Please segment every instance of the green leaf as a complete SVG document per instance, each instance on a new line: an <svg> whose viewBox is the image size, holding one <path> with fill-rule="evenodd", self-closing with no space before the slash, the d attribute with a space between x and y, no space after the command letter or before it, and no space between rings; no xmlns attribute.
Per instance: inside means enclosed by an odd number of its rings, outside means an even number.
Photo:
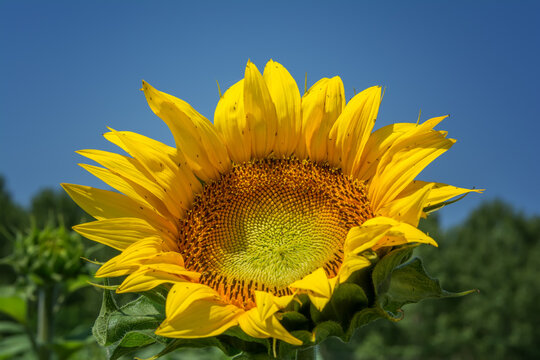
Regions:
<svg viewBox="0 0 540 360"><path fill-rule="evenodd" d="M155 303L145 296L141 296L135 300L119 308L114 301L111 292L106 290L104 293L101 312L93 328L93 332L99 344L104 345L111 345L123 339L130 331L137 330L150 330L154 331L164 319L165 310L163 305Z"/></svg>
<svg viewBox="0 0 540 360"><path fill-rule="evenodd" d="M32 349L32 345L27 335L26 334L22 335L23 334L6 337L0 340L0 359L11 359L15 356L23 353L28 352Z"/></svg>
<svg viewBox="0 0 540 360"><path fill-rule="evenodd" d="M348 341L353 334L356 329L360 327L364 326L375 320L381 318L386 317L384 312L379 308L365 308L355 314L351 320L349 328L347 330L346 335L342 340Z"/></svg>
<svg viewBox="0 0 540 360"><path fill-rule="evenodd" d="M15 295L15 296L0 297L0 312L4 313L10 316L22 324L26 324L26 308L27 310L26 300L23 298Z"/></svg>
<svg viewBox="0 0 540 360"><path fill-rule="evenodd" d="M231 356L238 354L240 350L237 350L215 337L208 338L186 339L174 339L158 354L147 360L153 360L165 355L176 350L180 348L197 348L216 347L223 351L226 355Z"/></svg>
<svg viewBox="0 0 540 360"><path fill-rule="evenodd" d="M312 336L313 334L309 331L303 330L294 331L290 332L292 336L294 336L305 344L301 347L295 346L285 342L279 340L278 359L295 359L296 350L300 348L308 348L314 345L312 341Z"/></svg>
<svg viewBox="0 0 540 360"><path fill-rule="evenodd" d="M51 346L59 359L68 359L71 355L85 347L89 345L90 343L89 339L83 340L68 340L62 339L57 341Z"/></svg>
<svg viewBox="0 0 540 360"><path fill-rule="evenodd" d="M19 323L14 322L10 321L0 321L0 332L1 334L12 333L23 333L25 330L24 326Z"/></svg>
<svg viewBox="0 0 540 360"><path fill-rule="evenodd" d="M141 293L153 302L160 305L164 308L165 306L168 293L168 289L163 286L159 286L143 293Z"/></svg>
<svg viewBox="0 0 540 360"><path fill-rule="evenodd" d="M323 341L328 337L333 336L342 337L344 334L343 329L340 324L333 321L328 321L321 323L316 326L313 331L313 335L315 339L315 345Z"/></svg>
<svg viewBox="0 0 540 360"><path fill-rule="evenodd" d="M288 311L281 314L279 319L281 323L286 329L290 331L295 330L308 330L309 321L307 317L302 314L296 311Z"/></svg>
<svg viewBox="0 0 540 360"><path fill-rule="evenodd" d="M261 352L268 353L271 347L271 343L269 339L257 338L252 337L248 335L238 326L234 326L226 330L223 335L219 336L220 341L229 345L233 348L243 351L251 353L259 353Z"/></svg>
<svg viewBox="0 0 540 360"><path fill-rule="evenodd" d="M262 344L266 346L268 343L268 339L256 338L252 337L244 332L239 326L233 326L225 331L223 334L226 335L238 338L239 339L249 342L256 342Z"/></svg>
<svg viewBox="0 0 540 360"><path fill-rule="evenodd" d="M359 285L352 283L344 283L338 285L335 290L330 301L323 310L319 319L320 320L313 320L318 323L322 320L333 320L339 322L345 328L347 328L353 314L368 306L368 299L363 289Z"/></svg>
<svg viewBox="0 0 540 360"><path fill-rule="evenodd" d="M113 345L108 348L109 356L109 360L116 360L122 356L152 344L156 342L157 335L155 335L153 330L144 330L142 331L131 331L125 334L122 339Z"/></svg>
<svg viewBox="0 0 540 360"><path fill-rule="evenodd" d="M428 298L442 298L463 296L475 291L473 290L457 293L453 293L442 289L438 280L431 278L426 272L419 258L416 258L394 270L391 276L389 286L385 293L380 295L378 300L381 307L387 311L394 314L399 311L404 304L415 303Z"/></svg>
<svg viewBox="0 0 540 360"><path fill-rule="evenodd" d="M104 290L103 294L102 303L101 309L92 329L92 333L96 339L97 343L103 346L107 343L107 338L109 323L109 319L112 313L118 310L118 307L115 302L110 291Z"/></svg>
<svg viewBox="0 0 540 360"><path fill-rule="evenodd" d="M135 347L144 346L148 344L156 342L157 338L153 330L145 330L141 331L131 331L125 334L118 344L119 346L124 347L128 347L132 348Z"/></svg>
<svg viewBox="0 0 540 360"><path fill-rule="evenodd" d="M274 357L267 354L261 353L255 354L247 353L243 352L233 357L232 360L266 360L273 359ZM289 358L286 358L280 357L281 360L289 360Z"/></svg>
<svg viewBox="0 0 540 360"><path fill-rule="evenodd" d="M411 257L413 249L418 245L416 244L410 244L398 248L388 253L378 262L373 271L372 277L375 293L377 296L381 293L385 293L390 284L390 277L395 268L405 262Z"/></svg>

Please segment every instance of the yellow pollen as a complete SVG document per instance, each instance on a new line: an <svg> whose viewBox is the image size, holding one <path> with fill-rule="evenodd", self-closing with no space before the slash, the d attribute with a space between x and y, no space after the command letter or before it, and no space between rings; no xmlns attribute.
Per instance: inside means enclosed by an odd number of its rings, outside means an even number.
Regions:
<svg viewBox="0 0 540 360"><path fill-rule="evenodd" d="M201 273L200 282L214 288L225 301L247 309L254 307L254 290L267 291L279 296L290 294L289 284L309 274L322 266L330 278L336 275L343 261L343 244L349 230L373 216L366 196L365 185L344 175L340 170L306 160L269 158L234 165L232 169L216 181L206 184L201 194L196 198L181 227L179 243L186 269Z"/></svg>

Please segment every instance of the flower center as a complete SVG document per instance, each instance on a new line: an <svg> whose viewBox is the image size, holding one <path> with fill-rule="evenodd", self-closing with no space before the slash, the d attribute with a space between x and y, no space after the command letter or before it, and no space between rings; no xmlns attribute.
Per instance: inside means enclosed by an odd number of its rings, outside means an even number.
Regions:
<svg viewBox="0 0 540 360"><path fill-rule="evenodd" d="M195 199L192 209L188 212L181 228L180 247L187 269L201 272L200 282L211 286L228 302L247 309L254 306L254 290L270 291L278 296L292 293L287 286L322 266L329 277L335 276L342 262L344 241L350 228L357 226L373 216L366 196L364 184L346 176L339 170L306 160L293 159L264 159L234 165L233 169L216 181L205 185L203 192Z"/></svg>

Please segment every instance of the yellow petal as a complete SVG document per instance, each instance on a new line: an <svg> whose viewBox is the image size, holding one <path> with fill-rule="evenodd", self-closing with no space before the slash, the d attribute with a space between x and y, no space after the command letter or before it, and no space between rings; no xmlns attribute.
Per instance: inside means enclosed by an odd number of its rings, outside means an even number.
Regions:
<svg viewBox="0 0 540 360"><path fill-rule="evenodd" d="M175 275L178 277L198 280L200 274L192 271L187 271L184 267L184 261L181 255L175 251L164 251L159 239L144 239L126 249L123 253L106 262L96 273L96 277L104 277L121 276L116 274L124 271L123 275L132 273L136 270L140 270L139 274L151 273L144 279L156 280L164 273ZM164 279L170 279L167 274ZM124 289L128 285L129 281L123 287ZM136 282L142 282L139 278Z"/></svg>
<svg viewBox="0 0 540 360"><path fill-rule="evenodd" d="M125 279L123 283L118 287L117 292L137 292L146 291L164 283L182 283L188 281L199 281L200 273L188 270L184 268L184 262L182 257L177 251L162 251L158 244L151 244L150 241L141 241L140 244L132 245L133 249L126 249L120 256L115 267L119 269L126 264L138 267L138 269Z"/></svg>
<svg viewBox="0 0 540 360"><path fill-rule="evenodd" d="M182 256L179 252L175 251L163 251L152 257L149 257L145 263L149 268L162 270L163 271L168 271L174 274L177 270L184 274L184 261ZM173 268L175 267L169 268L168 265L179 266L183 269ZM163 265L163 267L160 266Z"/></svg>
<svg viewBox="0 0 540 360"><path fill-rule="evenodd" d="M424 205L426 207L437 204L467 193L472 192L482 193L485 189L471 189L461 188L441 183L433 183L432 182L433 186L426 201ZM416 181L416 184L411 185L421 186L422 183L426 184L421 181Z"/></svg>
<svg viewBox="0 0 540 360"><path fill-rule="evenodd" d="M180 209L185 210L189 208L192 202L195 193L200 192L202 188L201 184L194 175L189 167L185 158L181 152L175 150L172 154L168 146L154 140L135 133L124 131L121 132L113 131L104 135L109 139L116 136L125 146L127 152L139 161L154 178L157 182L169 195Z"/></svg>
<svg viewBox="0 0 540 360"><path fill-rule="evenodd" d="M176 234L177 230L171 223L164 219L146 206L137 203L126 196L115 192L103 190L82 185L68 184L61 184L64 189L73 200L86 212L98 220L127 217L144 219L155 228L163 232L168 232Z"/></svg>
<svg viewBox="0 0 540 360"><path fill-rule="evenodd" d="M257 338L267 338L272 337L286 342L293 345L302 345L302 341L299 340L291 335L280 323L275 316L271 316L264 321L261 321L258 311L254 308L244 313L238 317L238 323L243 331L250 336Z"/></svg>
<svg viewBox="0 0 540 360"><path fill-rule="evenodd" d="M314 306L321 311L330 300L337 282L337 277L329 279L328 278L323 268L319 268L312 273L295 282L290 285L291 288L307 293Z"/></svg>
<svg viewBox="0 0 540 360"><path fill-rule="evenodd" d="M369 267L372 263L366 257L359 255L347 254L344 259L339 271L338 278L339 283L343 283L355 272L362 269Z"/></svg>
<svg viewBox="0 0 540 360"><path fill-rule="evenodd" d="M220 173L224 173L230 168L230 160L226 152L226 148L221 139L216 132L211 122L182 100L157 90L147 83L143 81L143 90L149 105L153 112L163 120L167 124L175 139L177 149L180 149L185 156L191 168L198 177L206 183L211 179L217 179Z"/></svg>
<svg viewBox="0 0 540 360"><path fill-rule="evenodd" d="M431 130L437 125L449 116L450 115L444 115L442 116L441 116L429 119L424 122L416 127L416 131L420 133L421 132L425 132ZM444 136L446 136L446 132L445 131Z"/></svg>
<svg viewBox="0 0 540 360"><path fill-rule="evenodd" d="M110 152L98 150L79 150L77 153L90 159L98 163L108 169L148 189L152 192L159 191L159 187L153 179L151 175L136 159Z"/></svg>
<svg viewBox="0 0 540 360"><path fill-rule="evenodd" d="M396 198L414 179L426 166L452 146L456 140L447 139L436 131L430 131L411 136L403 136L397 141L392 146L389 150L385 152L379 164L375 175L368 189L368 193L374 212L378 213L379 209Z"/></svg>
<svg viewBox="0 0 540 360"><path fill-rule="evenodd" d="M430 192L433 186L433 183L424 183L424 186L416 189L416 191L408 193L402 193L395 199L389 203L383 205L379 212L381 215L395 219L416 226L418 225L420 218L424 213L423 211L425 204L428 200Z"/></svg>
<svg viewBox="0 0 540 360"><path fill-rule="evenodd" d="M355 175L358 171L360 167L362 154L376 120L381 99L381 89L378 85L365 90L358 94L349 101L342 113L333 126L329 134L331 155L330 162L333 165L342 168L345 174L350 175Z"/></svg>
<svg viewBox="0 0 540 360"><path fill-rule="evenodd" d="M164 216L168 213L177 218L181 217L178 207L162 187L160 187L152 176L136 159L109 152L97 150L81 150L76 152L100 164L115 174L125 179L133 188L136 193L144 198L147 202L160 211ZM166 208L167 212L163 208L163 203ZM132 186L133 182L136 186Z"/></svg>
<svg viewBox="0 0 540 360"><path fill-rule="evenodd" d="M178 152L176 148L167 145L156 140L152 139L140 134L128 131L117 131L109 127L107 128L111 131L103 134L105 139L119 147L126 152L133 156L128 149L130 149L119 136L120 132L123 135L128 136L134 141L141 143L141 146L146 147L154 148L154 151L159 151L163 154L165 154L172 159L176 157ZM152 176L153 176L152 171L146 172ZM137 159L142 166L145 165ZM144 168L147 170L147 167ZM187 164L187 160L185 163Z"/></svg>
<svg viewBox="0 0 540 360"><path fill-rule="evenodd" d="M245 311L235 306L219 302L219 297L214 290L205 285L186 282L188 283L175 284L171 289L167 298L166 307L166 312L167 318L161 325L156 332L158 335L177 338L194 338L215 336L221 334L229 328L238 324L237 318Z"/></svg>
<svg viewBox="0 0 540 360"><path fill-rule="evenodd" d="M382 247L399 245L407 243L426 243L437 247L437 243L430 237L417 228L409 224L390 218L382 216L378 216L365 221L361 226L352 228L349 232L345 241L344 246L345 259L351 255L357 255L368 249L376 250Z"/></svg>
<svg viewBox="0 0 540 360"><path fill-rule="evenodd" d="M262 291L256 291L255 293L256 311L259 315L259 320L264 321L274 314L279 308L273 300L273 295L269 293Z"/></svg>
<svg viewBox="0 0 540 360"><path fill-rule="evenodd" d="M275 154L279 156L290 156L297 146L300 137L302 133L301 128L302 123L301 112L301 100L299 90L295 81L286 69L279 63L270 60L266 65L263 75L276 110L277 120L277 137L274 149Z"/></svg>
<svg viewBox="0 0 540 360"><path fill-rule="evenodd" d="M315 83L302 98L302 123L306 150L309 157L313 160L319 162L324 162L328 160L329 142L328 138L330 130L342 112L345 106L345 96L343 84L340 78L336 76L330 79L324 78Z"/></svg>
<svg viewBox="0 0 540 360"><path fill-rule="evenodd" d="M276 296L270 293L262 291L255 291L255 295L256 311L259 315L260 321L265 321L277 311L284 308L294 299L294 295L280 296Z"/></svg>
<svg viewBox="0 0 540 360"><path fill-rule="evenodd" d="M251 158L251 131L247 124L246 117L244 110L244 80L241 80L230 87L220 99L217 105L214 116L214 123L218 131L221 135L226 146L230 157L235 163L243 163Z"/></svg>
<svg viewBox="0 0 540 360"><path fill-rule="evenodd" d="M155 272L145 269L138 269L130 274L122 283L116 290L117 293L140 292L148 291L158 286L167 283L171 283L187 281L183 278L169 273L162 274L158 277L155 276Z"/></svg>
<svg viewBox="0 0 540 360"><path fill-rule="evenodd" d="M83 164L78 164L83 168L110 186L126 195L138 203L143 204L157 213L164 218L170 218L171 215L165 205L150 192L143 187L127 179L122 177L107 169L91 165Z"/></svg>
<svg viewBox="0 0 540 360"><path fill-rule="evenodd" d="M175 284L169 293L169 296L166 303L166 314L168 319L170 320L174 319L176 315L181 315L189 310L190 305L195 302L196 303L201 301L214 302L220 302L220 298L217 292L208 286L196 283L187 282L185 283Z"/></svg>
<svg viewBox="0 0 540 360"><path fill-rule="evenodd" d="M159 253L147 259L144 263L144 269L152 270L156 274L153 276L159 277L161 272L161 274L165 273L179 276L187 280L197 282L199 279L201 274L198 272L185 269L183 257L177 251L168 251Z"/></svg>
<svg viewBox="0 0 540 360"><path fill-rule="evenodd" d="M83 236L89 239L106 245L119 250L124 250L130 245L142 239L150 237L159 237L159 232L155 229L145 220L138 218L129 218L117 218L91 222L74 226L73 229Z"/></svg>
<svg viewBox="0 0 540 360"><path fill-rule="evenodd" d="M378 165L384 153L389 149L396 139L417 126L417 124L409 123L395 123L381 128L372 133L369 138L362 155L362 159L358 171L355 175L356 178L363 180L370 180L375 174Z"/></svg>
<svg viewBox="0 0 540 360"><path fill-rule="evenodd" d="M264 79L254 64L248 61L245 72L244 85L244 109L248 127L251 134L251 148L253 157L261 159L273 151L277 135L277 117L275 107Z"/></svg>
<svg viewBox="0 0 540 360"><path fill-rule="evenodd" d="M318 267L318 269L301 279L291 284L290 287L295 289L308 290L319 295L328 297L331 296L332 288L328 282L324 269Z"/></svg>
<svg viewBox="0 0 540 360"><path fill-rule="evenodd" d="M116 291L119 293L132 292L141 292L150 290L162 284L169 283L181 283L189 281L189 279L194 277L194 273L187 270L174 269L175 273L171 271L173 269L168 269L169 271L162 271L154 269L150 266L143 265L141 267L126 278Z"/></svg>
<svg viewBox="0 0 540 360"><path fill-rule="evenodd" d="M288 306L289 303L294 299L295 295L287 295L283 296L273 296L273 302L277 305L279 309L282 309Z"/></svg>
<svg viewBox="0 0 540 360"><path fill-rule="evenodd" d="M407 243L423 243L430 244L437 247L437 243L429 236L417 228L409 224L386 217L378 216L366 221L362 226L383 225L391 225L391 227L377 244L371 247L375 250L382 247L399 245Z"/></svg>
<svg viewBox="0 0 540 360"><path fill-rule="evenodd" d="M360 166L356 174L352 174L359 179L369 181L374 177L378 166L384 154L399 140L405 139L423 133L429 132L447 116L442 116L427 120L423 124L419 125L414 123L399 123L388 125L373 132L370 136L366 145L360 162ZM446 132L438 132L445 138Z"/></svg>
<svg viewBox="0 0 540 360"><path fill-rule="evenodd" d="M161 240L160 242L158 238L141 239L134 243L127 248L119 255L111 259L101 266L96 273L95 277L111 277L125 275L133 272L148 259L162 252Z"/></svg>
<svg viewBox="0 0 540 360"><path fill-rule="evenodd" d="M370 260L359 254L369 249L376 249L385 246L390 246L391 242L396 241L395 245L402 244L408 242L426 242L436 245L436 243L429 237L410 225L401 223L393 219L382 217L377 217L368 220L358 227L354 227L349 231L344 244L344 260L338 275L340 283L346 281L351 274L363 268L369 267L371 264Z"/></svg>
<svg viewBox="0 0 540 360"><path fill-rule="evenodd" d="M360 226L351 228L348 233L344 245L345 256L350 253L355 254L359 254L362 252L371 248L381 240L392 227L396 223L375 223L366 221Z"/></svg>

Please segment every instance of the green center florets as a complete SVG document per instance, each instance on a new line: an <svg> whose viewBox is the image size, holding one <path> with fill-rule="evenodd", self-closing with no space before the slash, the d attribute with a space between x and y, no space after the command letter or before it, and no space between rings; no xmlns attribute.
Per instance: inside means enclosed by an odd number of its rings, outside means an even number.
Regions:
<svg viewBox="0 0 540 360"><path fill-rule="evenodd" d="M217 181L207 185L186 217L180 240L180 248L185 260L186 268L201 272L201 283L208 284L233 303L250 308L254 290L262 290L281 295L291 292L287 286L323 266L329 276L335 275L341 263L343 242L350 228L359 225L371 216L363 185L346 177L339 171L307 161L292 159L267 159L234 166L232 170Z"/></svg>

